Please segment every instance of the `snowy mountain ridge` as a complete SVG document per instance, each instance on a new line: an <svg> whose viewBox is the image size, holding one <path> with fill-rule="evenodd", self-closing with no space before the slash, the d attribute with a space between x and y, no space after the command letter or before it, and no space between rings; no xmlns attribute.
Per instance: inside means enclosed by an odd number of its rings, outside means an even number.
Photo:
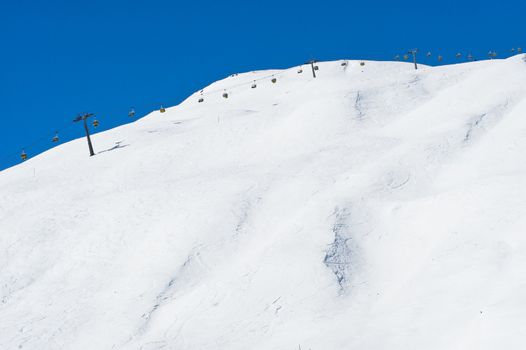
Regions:
<svg viewBox="0 0 526 350"><path fill-rule="evenodd" d="M136 122L93 135L97 156L89 158L84 138L63 144L0 174L0 349L224 349L232 350L325 349L521 349L526 338L526 218L526 164L522 159L526 143L526 56L520 55L507 59L414 69L412 64L399 62L349 61L320 62L314 79L309 67L243 73L218 81L163 113L154 112Z"/></svg>

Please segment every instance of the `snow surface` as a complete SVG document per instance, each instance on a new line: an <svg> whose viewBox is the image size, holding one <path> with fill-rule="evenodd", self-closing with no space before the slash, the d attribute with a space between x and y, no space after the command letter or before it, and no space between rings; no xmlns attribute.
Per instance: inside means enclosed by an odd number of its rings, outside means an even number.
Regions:
<svg viewBox="0 0 526 350"><path fill-rule="evenodd" d="M0 349L178 349L278 350L409 349L524 349L526 334L526 55L508 59L415 69L408 63L357 61L322 62L314 80L309 68L244 73L217 82L203 90L204 103L198 103L199 92L165 113L154 112L139 121L93 136L97 156L90 158L84 138L69 142L0 173ZM229 99L220 97L226 88Z"/></svg>

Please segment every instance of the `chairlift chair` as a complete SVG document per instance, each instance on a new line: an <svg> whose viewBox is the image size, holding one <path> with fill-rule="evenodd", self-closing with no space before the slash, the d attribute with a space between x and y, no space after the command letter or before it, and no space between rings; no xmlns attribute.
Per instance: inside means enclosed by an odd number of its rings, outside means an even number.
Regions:
<svg viewBox="0 0 526 350"><path fill-rule="evenodd" d="M277 81L277 79L276 78L272 78L271 81L272 83L276 83Z"/></svg>
<svg viewBox="0 0 526 350"><path fill-rule="evenodd" d="M131 108L128 114L128 116L133 118L135 116L135 112L133 108Z"/></svg>
<svg viewBox="0 0 526 350"><path fill-rule="evenodd" d="M99 121L96 119L94 119L92 123L93 127L95 127L95 128L99 126Z"/></svg>
<svg viewBox="0 0 526 350"><path fill-rule="evenodd" d="M229 94L225 91L222 95L223 98L227 99L229 95L227 95Z"/></svg>
<svg viewBox="0 0 526 350"><path fill-rule="evenodd" d="M166 111L166 110L162 105L159 110L160 113L165 113Z"/></svg>
<svg viewBox="0 0 526 350"><path fill-rule="evenodd" d="M22 161L25 161L27 159L27 155L23 149L22 152L20 156L21 156Z"/></svg>
<svg viewBox="0 0 526 350"><path fill-rule="evenodd" d="M59 141L59 139L58 132L56 132L54 137L52 138L52 142L55 143Z"/></svg>
<svg viewBox="0 0 526 350"><path fill-rule="evenodd" d="M257 86L256 82L254 81L252 85L251 86L252 89L255 89Z"/></svg>

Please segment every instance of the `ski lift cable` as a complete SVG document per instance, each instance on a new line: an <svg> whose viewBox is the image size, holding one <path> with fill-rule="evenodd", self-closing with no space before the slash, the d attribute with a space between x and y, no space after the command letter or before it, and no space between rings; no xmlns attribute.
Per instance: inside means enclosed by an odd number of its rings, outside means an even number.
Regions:
<svg viewBox="0 0 526 350"><path fill-rule="evenodd" d="M251 79L245 82L240 83L230 86L226 88L210 90L205 92L203 88L201 95L199 96L206 96L210 95L227 90L235 89L241 87L246 86L265 80L275 78L283 77L288 71L300 69L304 65L298 65L296 66L282 70L276 73L266 75L256 79ZM55 133L45 133L47 134L20 148L27 151L32 149L36 146L47 142L52 139L56 132L63 134L66 131L68 131L73 128L74 125L68 121L61 127L56 129ZM6 154L1 158L3 163L11 158L20 157L20 151L14 151ZM507 52L510 50L495 50L493 49L489 51L493 53L502 52ZM511 52L524 52L524 48L521 47L521 49Z"/></svg>
<svg viewBox="0 0 526 350"><path fill-rule="evenodd" d="M226 88L218 88L213 90L205 91L202 89L203 92L198 95L202 96L208 96L219 92L223 92L225 90L231 90L239 87L252 85L255 82L263 81L269 79L281 77L283 77L288 71L295 70L301 66L293 66L295 67L288 68L280 71L276 73L271 74L255 79L248 80L248 81L232 85Z"/></svg>

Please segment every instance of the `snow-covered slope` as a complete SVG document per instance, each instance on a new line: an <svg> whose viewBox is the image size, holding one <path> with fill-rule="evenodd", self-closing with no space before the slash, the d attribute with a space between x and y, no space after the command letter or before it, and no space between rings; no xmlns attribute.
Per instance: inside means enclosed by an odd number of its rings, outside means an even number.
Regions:
<svg viewBox="0 0 526 350"><path fill-rule="evenodd" d="M89 159L84 139L67 143L0 173L0 349L73 349L282 350L302 348L316 350L375 349L523 349L526 339L526 64L522 55L507 59L414 70L411 64L386 62L322 62L314 80L307 66L300 75L296 69L243 73L215 83L203 90L204 102L198 104L199 92L163 114L155 112L136 122L93 136L98 155Z"/></svg>

